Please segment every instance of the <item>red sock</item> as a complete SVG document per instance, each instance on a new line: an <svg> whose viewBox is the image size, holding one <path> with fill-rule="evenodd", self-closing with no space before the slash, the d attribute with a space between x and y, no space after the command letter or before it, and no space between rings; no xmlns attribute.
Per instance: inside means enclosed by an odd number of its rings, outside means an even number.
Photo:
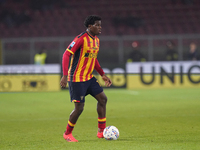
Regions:
<svg viewBox="0 0 200 150"><path fill-rule="evenodd" d="M68 120L68 124L66 128L67 130L65 132L66 135L72 133L72 132L74 128L75 124L74 124L69 121Z"/></svg>
<svg viewBox="0 0 200 150"><path fill-rule="evenodd" d="M104 128L105 130L106 124L106 117L102 118L99 118L98 116L98 127L101 133L102 131L103 133Z"/></svg>

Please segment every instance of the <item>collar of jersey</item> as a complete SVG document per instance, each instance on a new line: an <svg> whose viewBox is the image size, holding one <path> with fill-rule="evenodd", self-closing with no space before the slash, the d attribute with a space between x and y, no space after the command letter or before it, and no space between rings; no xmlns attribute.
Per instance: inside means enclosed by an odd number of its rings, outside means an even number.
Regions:
<svg viewBox="0 0 200 150"><path fill-rule="evenodd" d="M88 31L86 31L89 36L93 39L95 39L95 37L91 35Z"/></svg>

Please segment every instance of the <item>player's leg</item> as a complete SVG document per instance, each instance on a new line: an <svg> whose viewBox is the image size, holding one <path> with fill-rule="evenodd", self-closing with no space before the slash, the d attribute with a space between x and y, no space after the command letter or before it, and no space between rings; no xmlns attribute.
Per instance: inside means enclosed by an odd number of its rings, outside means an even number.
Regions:
<svg viewBox="0 0 200 150"><path fill-rule="evenodd" d="M64 138L65 139L70 142L79 142L72 136L72 132L76 123L84 108L85 97L82 95L85 95L86 91L85 89L87 89L87 85L84 84L86 83L80 82L68 82L69 86L69 90L72 103L73 101L74 103L74 109L71 113L69 117L68 123L66 129L66 130L63 136Z"/></svg>
<svg viewBox="0 0 200 150"><path fill-rule="evenodd" d="M74 127L79 117L83 111L84 107L84 103L74 103L75 107L73 111L71 113L69 117L69 119L66 132L65 133L65 134L69 134L72 133Z"/></svg>
<svg viewBox="0 0 200 150"><path fill-rule="evenodd" d="M103 130L105 129L106 125L106 110L107 98L104 92L100 92L102 93L97 94L95 97L97 101L97 105L98 121L98 130L97 137L99 138L103 138Z"/></svg>
<svg viewBox="0 0 200 150"><path fill-rule="evenodd" d="M69 119L69 121L73 123L74 125L83 111L84 107L84 103L78 103L76 102L74 103L75 107L74 109L71 113Z"/></svg>
<svg viewBox="0 0 200 150"><path fill-rule="evenodd" d="M75 107L73 111L71 113L69 117L68 123L66 129L65 133L63 135L64 139L68 141L69 142L78 142L78 140L77 140L73 137L72 132L77 121L79 117L83 111L84 107L84 103L74 103Z"/></svg>
<svg viewBox="0 0 200 150"><path fill-rule="evenodd" d="M99 138L103 138L103 131L106 126L106 108L107 98L104 92L103 93L103 89L98 82L96 78L93 77L91 80L91 83L87 91L87 94L91 94L97 101L97 105L98 121L98 130L97 137Z"/></svg>
<svg viewBox="0 0 200 150"><path fill-rule="evenodd" d="M106 117L106 110L107 98L104 92L102 92L98 94L95 96L95 98L97 101L97 110L98 116L99 118L103 118Z"/></svg>

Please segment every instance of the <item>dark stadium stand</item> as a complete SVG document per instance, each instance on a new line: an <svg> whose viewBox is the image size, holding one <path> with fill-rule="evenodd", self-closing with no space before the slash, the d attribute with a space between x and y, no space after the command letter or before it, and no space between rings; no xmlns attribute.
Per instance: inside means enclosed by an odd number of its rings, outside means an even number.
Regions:
<svg viewBox="0 0 200 150"><path fill-rule="evenodd" d="M100 15L103 19L102 24L103 29L102 35L141 35L164 34L177 34L200 33L200 0L193 0L193 4L185 4L180 0L176 0L176 3L171 2L174 0L143 0L139 1L127 0L103 0L99 1L91 0L83 0L79 1L73 0L67 1L66 5L62 7L56 4L51 8L40 10L31 9L30 4L31 0L21 0L17 2L13 0L8 0L4 2L6 3L0 5L0 14L5 9L16 13L19 10L27 11L26 12L30 17L32 21L16 26L15 25L8 27L0 18L0 38L17 37L35 37L58 36L74 36L78 34L84 30L83 21L87 15L94 14ZM143 22L135 27L135 23L130 25L130 20L123 20L128 17L139 17ZM117 24L112 20L115 18L120 18L123 22Z"/></svg>

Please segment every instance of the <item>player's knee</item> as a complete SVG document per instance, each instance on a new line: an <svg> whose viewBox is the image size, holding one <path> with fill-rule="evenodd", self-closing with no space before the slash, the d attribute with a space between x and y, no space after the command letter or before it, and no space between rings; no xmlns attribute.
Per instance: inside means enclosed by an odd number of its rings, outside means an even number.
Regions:
<svg viewBox="0 0 200 150"><path fill-rule="evenodd" d="M80 104L81 105L77 105L75 108L76 113L81 114L82 113L84 109L84 105Z"/></svg>
<svg viewBox="0 0 200 150"><path fill-rule="evenodd" d="M106 105L107 101L107 97L105 96L103 97L102 97L100 102L102 106L103 105Z"/></svg>
<svg viewBox="0 0 200 150"><path fill-rule="evenodd" d="M105 106L107 102L107 97L104 93L104 92L101 93L95 96L96 100L97 100L99 105Z"/></svg>
<svg viewBox="0 0 200 150"><path fill-rule="evenodd" d="M78 107L77 110L78 113L81 114L83 112L84 108L85 107Z"/></svg>

